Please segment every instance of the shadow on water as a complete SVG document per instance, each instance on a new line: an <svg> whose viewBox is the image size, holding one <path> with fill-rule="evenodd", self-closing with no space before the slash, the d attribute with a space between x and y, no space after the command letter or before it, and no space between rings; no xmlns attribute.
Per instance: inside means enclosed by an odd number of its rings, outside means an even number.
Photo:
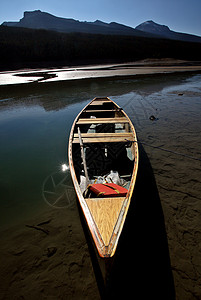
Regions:
<svg viewBox="0 0 201 300"><path fill-rule="evenodd" d="M166 299L170 300L175 299L175 293L173 277L171 269L168 246L163 213L157 188L152 168L147 156L142 146L139 146L140 156L138 174L135 189L122 234L121 235L115 256L110 260L110 272L106 275L101 272L100 263L101 260L97 256L88 235L85 229L85 234L87 239L95 274L101 297L101 299L152 299ZM105 282L104 276L108 277Z"/></svg>

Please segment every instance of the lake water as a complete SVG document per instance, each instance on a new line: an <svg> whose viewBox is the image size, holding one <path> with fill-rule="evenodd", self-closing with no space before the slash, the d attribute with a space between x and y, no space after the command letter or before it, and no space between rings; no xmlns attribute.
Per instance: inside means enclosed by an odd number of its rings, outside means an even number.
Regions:
<svg viewBox="0 0 201 300"><path fill-rule="evenodd" d="M160 75L162 76L146 77L137 79L109 80L95 80L46 84L35 84L0 87L0 161L1 175L0 179L1 195L1 214L0 219L1 225L8 225L30 216L43 208L47 205L42 196L42 186L47 177L54 172L60 172L62 163L67 163L67 152L68 136L74 119L80 110L92 99L97 96L108 96L125 109L135 126L139 140L143 142L148 155L152 162L153 169L157 169L156 173L163 173L157 160L166 153L149 146L157 146L200 158L201 140L201 123L200 119L201 113L201 75ZM183 158L172 154L171 157L174 169L174 161ZM152 114L157 118L154 122L149 119ZM196 163L189 159L189 163ZM196 162L200 166L200 162Z"/></svg>

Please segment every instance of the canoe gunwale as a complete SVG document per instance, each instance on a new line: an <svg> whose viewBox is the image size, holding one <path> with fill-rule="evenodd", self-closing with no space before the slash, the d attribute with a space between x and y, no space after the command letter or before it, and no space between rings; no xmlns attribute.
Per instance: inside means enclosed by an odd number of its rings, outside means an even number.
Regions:
<svg viewBox="0 0 201 300"><path fill-rule="evenodd" d="M136 179L139 159L138 154L138 150L137 139L134 127L132 123L126 113L114 102L111 99L107 98L94 98L91 102L86 105L80 112L75 119L72 126L69 138L68 152L69 160L69 165L72 178L76 193L88 226L90 231L99 254L102 257L111 257L114 255L118 242L125 220L131 199ZM123 119L130 125L131 133L133 137L132 141L128 140L128 141L134 143L134 164L133 169L130 186L127 194L124 198L123 203L118 216L108 245L105 245L96 223L92 215L84 197L83 197L77 178L74 167L72 150L74 135L74 130L77 124L79 124L79 118L81 114L89 108L93 101L97 101L100 106L100 102L105 103L110 102L114 104L115 108L113 111L120 111L124 114ZM127 140L123 140L126 142Z"/></svg>

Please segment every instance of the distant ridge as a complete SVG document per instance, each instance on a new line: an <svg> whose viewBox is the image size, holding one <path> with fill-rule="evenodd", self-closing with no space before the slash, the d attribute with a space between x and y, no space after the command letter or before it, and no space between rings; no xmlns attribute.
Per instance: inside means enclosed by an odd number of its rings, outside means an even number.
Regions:
<svg viewBox="0 0 201 300"><path fill-rule="evenodd" d="M134 28L121 24L114 22L108 23L97 20L93 22L84 22L72 19L73 18L65 18L57 17L51 14L38 10L33 11L28 11L24 12L23 18L18 22L3 22L2 25L10 27L21 27L35 29L43 29L66 33L73 33L77 32L82 33L98 34L111 35L123 35L141 37L162 38L169 39L192 42L197 42L201 43L201 37L184 33L180 33L170 30L168 26L158 24L150 20L143 23Z"/></svg>
<svg viewBox="0 0 201 300"><path fill-rule="evenodd" d="M5 22L1 25L12 27L21 27L35 29L43 29L56 31L66 33L73 33L77 32L82 33L100 34L123 35L152 37L153 34L141 32L131 27L116 23L115 22L107 23L97 20L94 22L82 22L74 19L57 17L49 13L38 10L35 11L25 12L23 18L18 22Z"/></svg>
<svg viewBox="0 0 201 300"><path fill-rule="evenodd" d="M161 37L170 39L177 40L192 42L201 42L201 37L194 35L183 33L181 33L170 30L168 26L158 24L151 20L149 20L137 26L135 29L140 31L149 33L151 34L160 35Z"/></svg>

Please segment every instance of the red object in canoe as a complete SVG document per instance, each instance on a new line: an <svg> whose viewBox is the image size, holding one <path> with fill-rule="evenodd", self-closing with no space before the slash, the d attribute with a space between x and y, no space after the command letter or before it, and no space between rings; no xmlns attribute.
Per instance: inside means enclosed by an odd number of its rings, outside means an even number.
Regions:
<svg viewBox="0 0 201 300"><path fill-rule="evenodd" d="M123 187L113 183L105 183L103 184L93 184L89 186L89 190L93 192L98 197L125 197L128 191L127 189Z"/></svg>

